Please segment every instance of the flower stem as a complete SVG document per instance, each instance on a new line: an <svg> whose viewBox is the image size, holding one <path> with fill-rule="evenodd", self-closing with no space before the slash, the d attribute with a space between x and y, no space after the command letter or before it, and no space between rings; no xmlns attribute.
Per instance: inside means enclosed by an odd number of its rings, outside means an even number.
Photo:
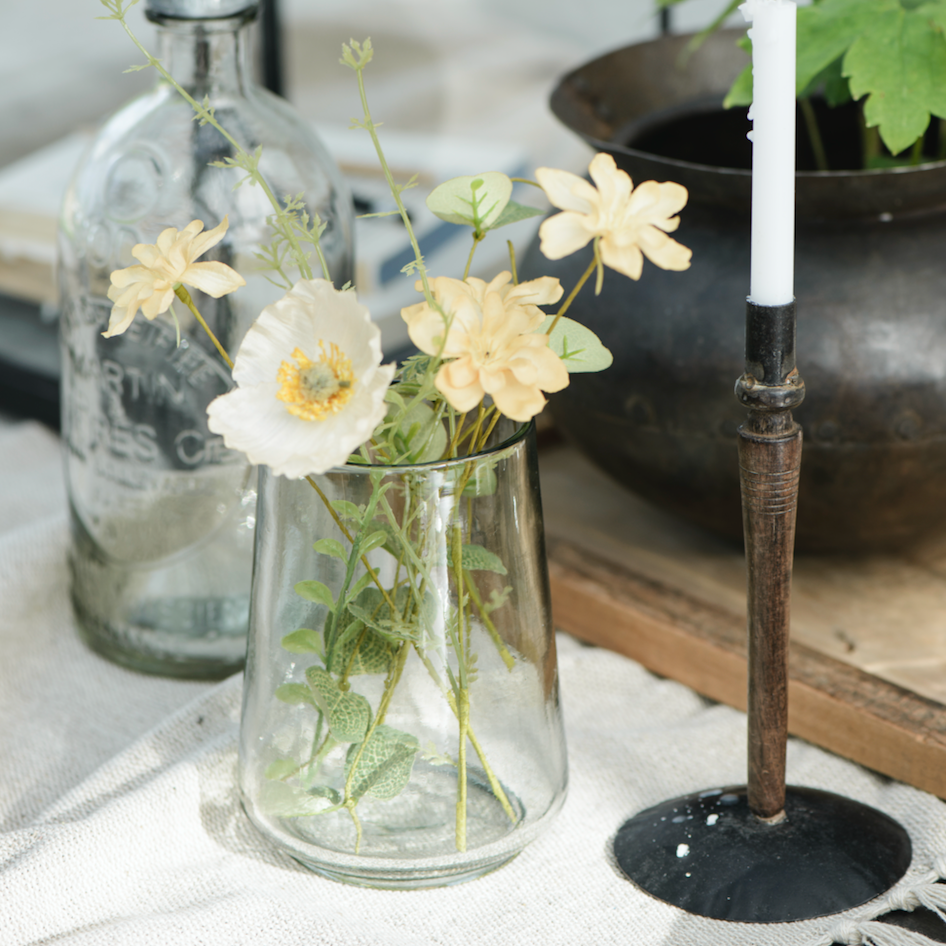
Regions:
<svg viewBox="0 0 946 946"><path fill-rule="evenodd" d="M481 618L496 646L500 656L509 671L515 667L515 661L501 637L495 625L484 608L481 597L469 572L464 569L464 580L468 591L479 612Z"/></svg>
<svg viewBox="0 0 946 946"><path fill-rule="evenodd" d="M579 292L595 270L598 265L598 255L596 251L593 259L584 273L572 290L556 314L546 333L550 335L557 325L559 321L568 309Z"/></svg>
<svg viewBox="0 0 946 946"><path fill-rule="evenodd" d="M473 242L467 261L463 276L464 281L468 278L471 266L477 246L485 237L485 233L473 232Z"/></svg>
<svg viewBox="0 0 946 946"><path fill-rule="evenodd" d="M383 174L391 192L409 237L410 242L414 251L417 271L420 276L426 298L431 307L436 307L428 283L426 269L408 212L401 198L401 188L397 185L384 155L368 105L363 73L368 60L363 60L353 67L356 73L359 93L364 115L362 126L368 131L375 149Z"/></svg>
<svg viewBox="0 0 946 946"><path fill-rule="evenodd" d="M357 834L355 854L359 854L361 839L361 828L355 810L358 800L352 796L352 788L358 766L367 745L378 726L382 724L396 687L400 679L410 648L406 642L402 642L395 662L385 682L383 694L377 711L351 763L345 785L343 806L348 809L355 824Z"/></svg>
<svg viewBox="0 0 946 946"><path fill-rule="evenodd" d="M484 449L495 427L502 416L494 404L491 408L495 413L488 427L483 435L480 445L474 452L478 452L483 449Z"/></svg>
<svg viewBox="0 0 946 946"><path fill-rule="evenodd" d="M814 109L809 98L798 99L801 111L804 119L815 161L817 170L822 171L828 171L829 167L823 142L821 136Z"/></svg>
<svg viewBox="0 0 946 946"><path fill-rule="evenodd" d="M459 746L458 751L458 789L456 805L456 816L455 843L458 851L465 852L467 848L467 754L466 745L469 728L469 696L468 691L465 687L461 686L458 697Z"/></svg>
<svg viewBox="0 0 946 946"><path fill-rule="evenodd" d="M482 766L494 795L498 800L513 824L517 821L516 815L499 781L488 762L484 751L475 734L472 724L468 720L467 727L467 736L475 750ZM448 705L455 716L459 719L459 712L454 694L447 689L428 656L415 644L414 648L428 672L431 678L441 691Z"/></svg>
<svg viewBox="0 0 946 946"><path fill-rule="evenodd" d="M368 104L363 72L373 53L370 48L370 40L366 40L365 44L359 48L353 41L352 46L360 57L356 60L351 50L343 44L343 62L353 68L356 73L359 92L364 118L359 124L369 133L387 184L394 199L408 235L415 256L414 268L419 275L425 299L431 309L439 313L444 323L443 339L439 349L435 354L435 360L440 359L448 337L453 318L452 314L446 313L436 300L431 290L423 257L409 215L401 197L402 188L397 185L385 157ZM432 363L428 370L429 375L433 373L436 366Z"/></svg>
<svg viewBox="0 0 946 946"><path fill-rule="evenodd" d="M243 166L254 183L258 184L274 209L277 216L283 223L283 234L289 245L293 256L303 278L312 279L312 274L307 255L302 249L289 221L287 221L285 209L258 170L258 161L251 157L246 151L223 127L216 119L211 108L199 103L172 77L159 60L152 56L138 39L125 20L123 10L112 18L118 19L127 35L148 60L148 65L153 66L161 76L191 107L202 123L210 124L227 140L244 162ZM329 270L318 239L313 244L325 278L330 279Z"/></svg>
<svg viewBox="0 0 946 946"><path fill-rule="evenodd" d="M306 476L306 479L322 500L327 510L344 536L352 544L354 539L341 520L328 498L317 484L312 476ZM366 556L362 556L362 563L393 613L395 609L395 604L381 580L368 561Z"/></svg>
<svg viewBox="0 0 946 946"><path fill-rule="evenodd" d="M182 285L178 285L174 291L176 296L185 304L195 317L200 325L211 340L229 368L233 370L234 365L228 354L201 315L186 288Z"/></svg>
<svg viewBox="0 0 946 946"><path fill-rule="evenodd" d="M507 240L507 244L510 260L512 283L517 286L519 282L517 271L515 247L512 240Z"/></svg>

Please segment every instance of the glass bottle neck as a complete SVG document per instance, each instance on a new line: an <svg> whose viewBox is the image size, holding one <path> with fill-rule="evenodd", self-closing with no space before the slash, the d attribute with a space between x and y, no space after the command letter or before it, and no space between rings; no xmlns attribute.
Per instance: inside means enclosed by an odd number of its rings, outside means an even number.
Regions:
<svg viewBox="0 0 946 946"><path fill-rule="evenodd" d="M158 29L160 48L159 58L170 74L187 92L200 100L205 94L213 98L220 94L245 95L252 79L247 63L247 25L252 17L238 16L211 20L189 20L153 17Z"/></svg>

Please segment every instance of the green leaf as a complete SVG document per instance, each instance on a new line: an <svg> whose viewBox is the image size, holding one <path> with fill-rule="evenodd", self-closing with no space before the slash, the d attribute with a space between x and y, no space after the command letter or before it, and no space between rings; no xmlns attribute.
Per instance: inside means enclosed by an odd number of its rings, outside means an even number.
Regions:
<svg viewBox="0 0 946 946"><path fill-rule="evenodd" d="M352 785L352 795L357 799L367 794L384 801L396 797L409 782L415 757L419 747L418 740L413 736L383 724L378 725L365 745L357 764ZM347 752L346 777L350 771L360 747L353 744Z"/></svg>
<svg viewBox="0 0 946 946"><path fill-rule="evenodd" d="M365 572L355 583L348 592L347 600L353 600L357 599L364 589L371 583L372 579L370 573Z"/></svg>
<svg viewBox="0 0 946 946"><path fill-rule="evenodd" d="M728 109L735 107L751 105L753 89L752 67L750 63L738 76L729 90L723 101L723 108Z"/></svg>
<svg viewBox="0 0 946 946"><path fill-rule="evenodd" d="M354 504L345 500L336 500L331 502L331 505L341 518L360 522L362 517L362 510Z"/></svg>
<svg viewBox="0 0 946 946"><path fill-rule="evenodd" d="M858 38L871 28L876 21L890 13L903 12L898 0L825 0L821 3L799 8L797 18L796 92L802 94L815 77L845 53Z"/></svg>
<svg viewBox="0 0 946 946"><path fill-rule="evenodd" d="M898 0L824 0L822 2L798 8L797 18L796 94L802 98L814 87L816 78L843 55L860 35L870 28L875 18L883 13L899 9ZM739 75L724 100L724 108L749 105L752 101L752 68L750 63ZM736 44L751 54L751 40L743 36Z"/></svg>
<svg viewBox="0 0 946 946"><path fill-rule="evenodd" d="M313 548L316 552L333 556L347 562L347 555L344 548L341 543L334 539L328 538L323 538L314 543Z"/></svg>
<svg viewBox="0 0 946 946"><path fill-rule="evenodd" d="M385 516L379 515L373 520L372 525L385 532L386 540L383 546L390 554L396 558L400 558L402 551L400 534L390 523Z"/></svg>
<svg viewBox="0 0 946 946"><path fill-rule="evenodd" d="M543 215L546 211L518 203L510 200L497 219L487 229L496 229L500 227L534 217Z"/></svg>
<svg viewBox="0 0 946 946"><path fill-rule="evenodd" d="M603 370L612 364L613 358L611 353L600 341L594 332L579 323L562 316L551 334L549 346L563 361L569 373L594 372ZM547 316L539 330L545 332L554 320L554 316Z"/></svg>
<svg viewBox="0 0 946 946"><path fill-rule="evenodd" d="M351 634L346 630L332 654L330 670L335 673L341 674L347 671L351 675L374 674L386 674L390 669L394 656L394 648L375 631L356 619L351 626Z"/></svg>
<svg viewBox="0 0 946 946"><path fill-rule="evenodd" d="M290 683L281 685L277 688L274 694L276 698L283 702L295 705L307 703L312 705L316 705L312 692L308 686L298 683Z"/></svg>
<svg viewBox="0 0 946 946"><path fill-rule="evenodd" d="M342 691L333 677L321 667L309 667L305 674L319 707L325 715L333 738L340 742L362 742L371 720L370 707L365 697L351 690Z"/></svg>
<svg viewBox="0 0 946 946"><path fill-rule="evenodd" d="M472 226L476 232L482 232L494 226L510 199L513 186L509 177L499 172L487 172L479 175L458 177L445 182L434 189L426 200L427 207L439 218L452 223Z"/></svg>
<svg viewBox="0 0 946 946"><path fill-rule="evenodd" d="M299 765L292 759L278 759L270 764L266 769L264 773L264 778L275 780L283 779L299 770Z"/></svg>
<svg viewBox="0 0 946 946"><path fill-rule="evenodd" d="M309 817L317 815L332 805L326 802L337 804L327 792L314 790L309 792L281 781L271 780L263 783L260 795L260 806L270 816L283 818L302 817ZM340 800L337 791L335 797Z"/></svg>
<svg viewBox="0 0 946 946"><path fill-rule="evenodd" d="M322 604L329 608L329 610L334 610L335 604L333 597L327 586L320 582L315 580L307 580L299 582L294 585L294 590L296 594L305 599L318 604Z"/></svg>
<svg viewBox="0 0 946 946"><path fill-rule="evenodd" d="M447 444L447 434L443 424L428 403L420 401L407 411L399 421L396 436L397 449L403 454L402 463L421 463L441 459ZM391 409L386 420L394 420L399 412Z"/></svg>
<svg viewBox="0 0 946 946"><path fill-rule="evenodd" d="M857 99L869 95L863 107L867 126L879 126L880 137L892 154L898 154L910 147L928 128L931 113L946 118L946 40L941 27L933 23L921 10L907 11L898 6L875 17L870 26L852 45L844 57L843 74L848 77L852 96Z"/></svg>
<svg viewBox="0 0 946 946"><path fill-rule="evenodd" d="M462 495L469 498L482 497L496 494L497 482L495 471L496 460L478 459L480 460L469 461L475 464L474 469L462 491ZM465 469L461 466L456 466L447 471L447 481L454 487L465 478Z"/></svg>
<svg viewBox="0 0 946 946"><path fill-rule="evenodd" d="M388 537L386 532L381 529L370 534L361 541L359 550L362 555L366 554L371 551L384 545Z"/></svg>
<svg viewBox="0 0 946 946"><path fill-rule="evenodd" d="M494 553L481 546L473 544L463 544L461 554L462 568L469 571L478 570L484 570L503 575L507 575L507 570L499 557ZM448 546L448 566L453 569L452 551Z"/></svg>
<svg viewBox="0 0 946 946"><path fill-rule="evenodd" d="M280 645L289 652L298 654L307 653L322 654L322 638L319 632L305 628L301 628L283 637Z"/></svg>
<svg viewBox="0 0 946 946"><path fill-rule="evenodd" d="M852 97L848 80L842 73L842 62L840 58L827 67L818 77L823 83L824 96L829 106L836 107L850 101Z"/></svg>
<svg viewBox="0 0 946 946"><path fill-rule="evenodd" d="M436 360L434 356L418 353L407 358L403 361L398 373L399 382L398 388L403 387L411 392L419 390L420 386L430 380L429 376L432 363ZM385 398L394 404L396 398L387 396L398 390L393 386L389 388Z"/></svg>

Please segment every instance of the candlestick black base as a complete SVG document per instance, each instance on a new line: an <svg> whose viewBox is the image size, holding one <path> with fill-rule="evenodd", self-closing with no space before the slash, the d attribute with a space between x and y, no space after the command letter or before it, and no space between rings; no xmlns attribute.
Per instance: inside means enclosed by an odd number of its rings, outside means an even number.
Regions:
<svg viewBox="0 0 946 946"><path fill-rule="evenodd" d="M697 915L738 922L775 923L835 914L869 901L893 886L907 872L912 852L910 837L896 821L878 810L842 796L807 788L788 787L785 807L786 819L777 825L760 822L749 810L745 787L727 787L669 800L635 815L620 828L613 843L617 865L632 882L655 897Z"/></svg>

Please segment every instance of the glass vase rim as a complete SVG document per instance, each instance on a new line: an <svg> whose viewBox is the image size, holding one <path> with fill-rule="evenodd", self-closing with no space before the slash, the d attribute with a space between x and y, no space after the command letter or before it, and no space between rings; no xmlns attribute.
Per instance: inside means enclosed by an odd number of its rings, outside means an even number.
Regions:
<svg viewBox="0 0 946 946"><path fill-rule="evenodd" d="M390 473L398 473L439 469L447 469L472 461L491 457L524 441L531 431L535 430L535 419L531 418L527 421L517 423L521 424L513 433L498 444L469 455L416 463L394 464L370 464L348 463L330 468L326 473L341 473L386 471Z"/></svg>

